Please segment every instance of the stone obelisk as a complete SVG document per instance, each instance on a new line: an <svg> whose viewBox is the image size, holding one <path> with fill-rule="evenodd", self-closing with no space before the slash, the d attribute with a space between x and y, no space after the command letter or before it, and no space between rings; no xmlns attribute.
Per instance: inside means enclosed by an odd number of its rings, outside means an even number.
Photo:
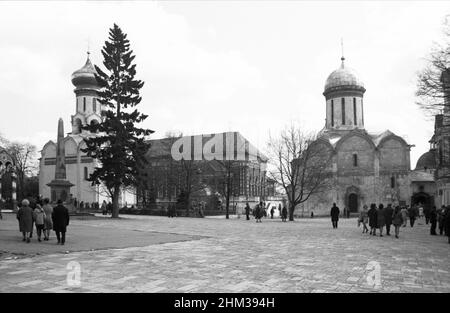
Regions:
<svg viewBox="0 0 450 313"><path fill-rule="evenodd" d="M66 174L65 157L64 134L64 130L63 121L61 117L58 122L58 130L57 141L56 154L55 175L55 179L47 184L51 189L51 201L56 202L57 200L61 200L64 202L68 200L70 192L70 187L75 186L67 180Z"/></svg>

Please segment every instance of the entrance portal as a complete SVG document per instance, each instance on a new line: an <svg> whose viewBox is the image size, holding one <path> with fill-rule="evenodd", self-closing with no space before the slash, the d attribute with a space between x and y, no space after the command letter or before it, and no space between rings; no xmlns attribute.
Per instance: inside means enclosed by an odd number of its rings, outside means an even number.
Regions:
<svg viewBox="0 0 450 313"><path fill-rule="evenodd" d="M358 212L358 198L357 194L353 193L352 192L349 196L348 200L349 210L351 212Z"/></svg>

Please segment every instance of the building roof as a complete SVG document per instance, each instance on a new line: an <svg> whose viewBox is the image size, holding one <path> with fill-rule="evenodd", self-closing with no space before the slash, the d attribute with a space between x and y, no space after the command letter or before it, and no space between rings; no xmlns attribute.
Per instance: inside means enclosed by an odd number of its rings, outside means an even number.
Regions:
<svg viewBox="0 0 450 313"><path fill-rule="evenodd" d="M213 142L219 143L222 142L222 154L225 158L227 154L227 150L233 151L234 157L239 160L241 155L244 155L246 160L252 159L267 162L268 158L262 153L252 144L238 132L225 132L223 133L208 134L189 136L185 136L177 138L166 138L149 140L151 147L147 155L149 157L163 157L171 155L172 147L178 140L184 144L181 146L191 145L191 156L196 159L212 159L217 151L215 150L209 155L204 155L205 145L214 143ZM196 151L198 150L193 148L196 142L201 142L202 146L202 151ZM200 152L203 155L196 155ZM229 138L234 138L230 142ZM214 138L219 141L214 141L213 137ZM233 147L229 145L233 143Z"/></svg>
<svg viewBox="0 0 450 313"><path fill-rule="evenodd" d="M324 129L319 133L319 138L323 139L329 142L332 147L335 148L341 140L350 135L354 134L366 137L368 139L373 142L374 146L378 147L383 140L388 137L392 136L400 138L407 144L405 140L389 130L386 130L380 133L369 133L363 129L356 129L348 131L329 131Z"/></svg>
<svg viewBox="0 0 450 313"><path fill-rule="evenodd" d="M430 172L416 169L416 170L410 172L410 176L411 182L434 182L434 174Z"/></svg>
<svg viewBox="0 0 450 313"><path fill-rule="evenodd" d="M434 149L422 154L422 155L418 160L416 164L415 170L434 169L436 169L436 154Z"/></svg>
<svg viewBox="0 0 450 313"><path fill-rule="evenodd" d="M76 87L85 86L97 86L98 84L95 75L98 74L90 60L88 55L85 65L77 71L73 72L72 77L72 82Z"/></svg>
<svg viewBox="0 0 450 313"><path fill-rule="evenodd" d="M342 58L342 62L341 66L330 74L326 80L324 88L325 92L335 88L350 87L355 88L360 88L364 89L364 84L363 82L355 70L351 68L344 64L344 58Z"/></svg>

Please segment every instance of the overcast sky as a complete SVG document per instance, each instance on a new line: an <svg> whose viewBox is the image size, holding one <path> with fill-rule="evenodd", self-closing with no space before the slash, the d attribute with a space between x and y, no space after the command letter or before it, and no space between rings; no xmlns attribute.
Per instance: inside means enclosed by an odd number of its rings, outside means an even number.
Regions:
<svg viewBox="0 0 450 313"><path fill-rule="evenodd" d="M416 72L422 68L433 41L442 39L441 28L445 15L450 13L450 2L434 2L316 1L282 2L258 1L238 2L205 1L153 2L26 2L0 2L0 132L9 139L33 142L39 149L49 140L56 140L58 117L64 118L65 132L70 132L70 116L75 113L75 97L70 79L72 72L84 65L89 41L92 61L101 65L101 48L113 23L117 23L127 34L136 55L137 77L145 81L140 109L149 116L144 126L156 130L154 138L163 137L167 130L180 130L186 135L230 131L238 131L257 146L264 149L269 133L275 134L292 121L301 123L304 128L318 131L323 128L325 120L325 100L322 94L326 77L340 65L341 49L340 42L343 37L347 65L357 70L366 86L364 115L365 125L368 132L378 132L389 129L416 146L411 151L411 164L414 169L418 157L429 149L428 141L433 131L433 122L416 107L414 97Z"/></svg>

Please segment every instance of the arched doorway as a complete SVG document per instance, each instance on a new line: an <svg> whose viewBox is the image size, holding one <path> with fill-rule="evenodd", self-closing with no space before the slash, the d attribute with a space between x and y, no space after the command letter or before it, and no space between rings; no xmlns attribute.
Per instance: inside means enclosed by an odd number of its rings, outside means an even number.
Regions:
<svg viewBox="0 0 450 313"><path fill-rule="evenodd" d="M350 193L348 199L348 207L350 212L355 213L353 212L358 212L358 195L355 193Z"/></svg>
<svg viewBox="0 0 450 313"><path fill-rule="evenodd" d="M416 192L418 193L414 193L411 200L412 205L419 205L419 204L423 205L424 208L431 208L434 204L434 197L425 192Z"/></svg>

